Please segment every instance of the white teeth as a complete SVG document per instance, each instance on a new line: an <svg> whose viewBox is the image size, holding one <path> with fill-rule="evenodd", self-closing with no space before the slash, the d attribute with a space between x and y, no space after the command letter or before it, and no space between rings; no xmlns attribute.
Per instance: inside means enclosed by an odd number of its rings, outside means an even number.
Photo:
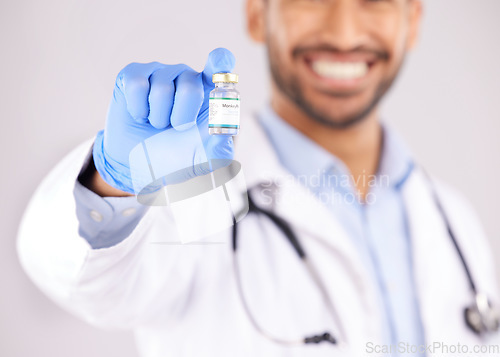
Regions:
<svg viewBox="0 0 500 357"><path fill-rule="evenodd" d="M323 77L335 79L345 80L352 79L357 79L363 77L367 74L369 68L367 62L336 62L321 60L312 62L312 69L319 75Z"/></svg>

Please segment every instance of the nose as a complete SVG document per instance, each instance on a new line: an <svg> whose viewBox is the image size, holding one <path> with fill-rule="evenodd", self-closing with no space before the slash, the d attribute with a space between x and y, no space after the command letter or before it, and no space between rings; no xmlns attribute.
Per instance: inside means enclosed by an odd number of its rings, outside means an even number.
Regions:
<svg viewBox="0 0 500 357"><path fill-rule="evenodd" d="M325 12L323 27L325 29L323 33L324 39L336 47L341 51L349 51L359 46L363 43L365 34L363 30L363 23L360 9L357 5L358 0L331 0L328 8Z"/></svg>

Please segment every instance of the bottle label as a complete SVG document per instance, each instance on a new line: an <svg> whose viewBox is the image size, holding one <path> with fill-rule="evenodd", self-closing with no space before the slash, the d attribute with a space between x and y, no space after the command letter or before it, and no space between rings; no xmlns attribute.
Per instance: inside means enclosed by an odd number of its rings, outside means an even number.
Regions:
<svg viewBox="0 0 500 357"><path fill-rule="evenodd" d="M209 98L209 128L239 128L240 120L240 102L239 98Z"/></svg>

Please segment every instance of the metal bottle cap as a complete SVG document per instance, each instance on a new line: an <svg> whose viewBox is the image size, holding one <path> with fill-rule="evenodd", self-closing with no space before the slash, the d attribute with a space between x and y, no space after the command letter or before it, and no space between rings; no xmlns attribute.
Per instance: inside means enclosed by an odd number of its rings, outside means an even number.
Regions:
<svg viewBox="0 0 500 357"><path fill-rule="evenodd" d="M213 83L238 83L238 75L233 73L214 73L212 79Z"/></svg>

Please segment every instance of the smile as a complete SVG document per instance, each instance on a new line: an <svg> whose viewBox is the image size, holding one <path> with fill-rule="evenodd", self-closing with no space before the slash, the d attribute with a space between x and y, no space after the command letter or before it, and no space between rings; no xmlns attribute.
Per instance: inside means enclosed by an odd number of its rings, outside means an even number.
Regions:
<svg viewBox="0 0 500 357"><path fill-rule="evenodd" d="M352 80L359 79L365 77L369 70L369 65L365 62L340 62L324 60L318 60L311 63L311 68L318 76L330 79L341 80Z"/></svg>
<svg viewBox="0 0 500 357"><path fill-rule="evenodd" d="M335 93L344 95L358 93L368 86L374 79L374 68L379 61L372 55L364 53L348 54L316 53L312 53L303 57L303 67L311 77L313 86L319 90L324 92Z"/></svg>

